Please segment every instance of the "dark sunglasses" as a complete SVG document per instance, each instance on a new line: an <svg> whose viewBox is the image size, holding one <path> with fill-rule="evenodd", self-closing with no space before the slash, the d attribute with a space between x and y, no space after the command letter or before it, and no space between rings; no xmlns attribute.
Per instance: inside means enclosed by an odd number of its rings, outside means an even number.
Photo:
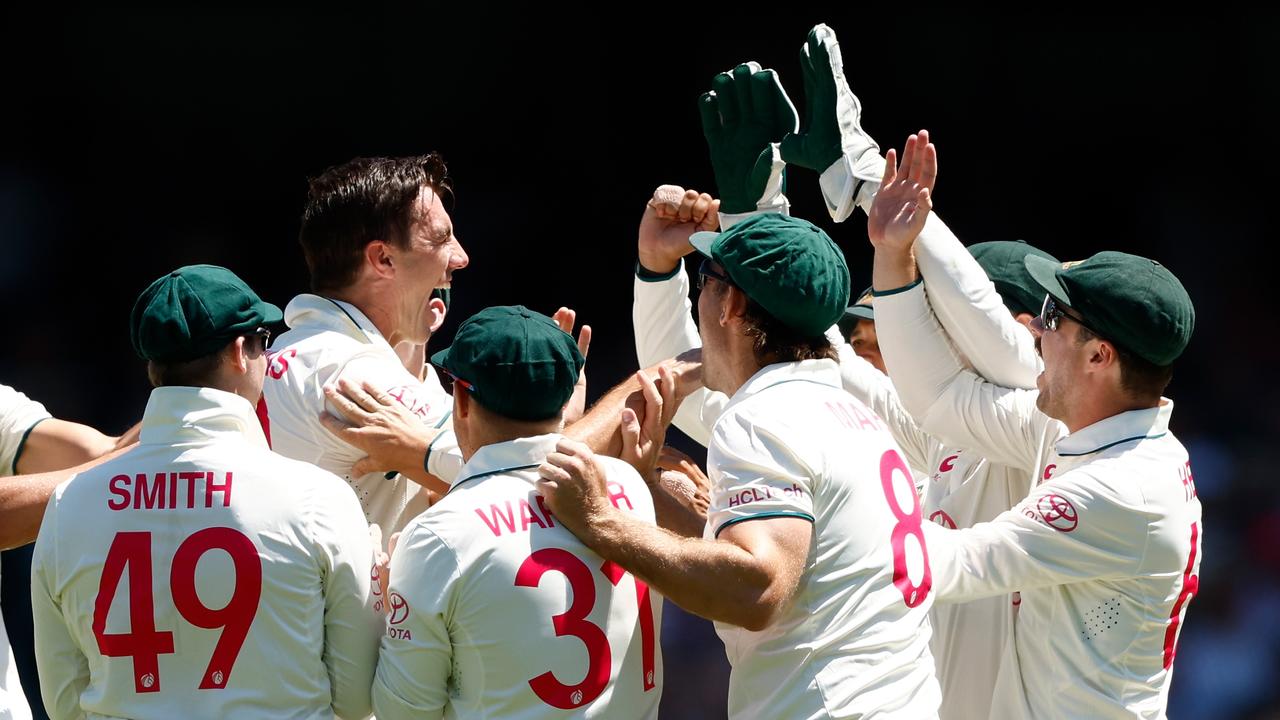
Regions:
<svg viewBox="0 0 1280 720"><path fill-rule="evenodd" d="M259 327L247 335L246 337L251 337L256 340L260 340L262 349L265 349L269 346L271 338L271 331L265 328Z"/></svg>
<svg viewBox="0 0 1280 720"><path fill-rule="evenodd" d="M1068 318L1093 331L1080 317L1071 314L1058 305L1057 301L1050 295L1046 295L1039 317L1040 322L1046 330L1052 332L1057 330L1063 317Z"/></svg>
<svg viewBox="0 0 1280 720"><path fill-rule="evenodd" d="M705 285L707 278L711 278L728 285L732 285L732 281L727 276L712 269L710 259L704 259L701 264L698 271L699 276L697 288L701 291Z"/></svg>

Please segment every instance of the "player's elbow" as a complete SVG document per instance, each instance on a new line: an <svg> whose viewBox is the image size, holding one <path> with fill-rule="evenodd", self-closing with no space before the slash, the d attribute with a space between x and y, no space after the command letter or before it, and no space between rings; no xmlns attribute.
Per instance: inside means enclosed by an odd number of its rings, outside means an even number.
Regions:
<svg viewBox="0 0 1280 720"><path fill-rule="evenodd" d="M732 623L747 630L755 632L763 631L773 625L782 614L784 602L773 593L766 592L752 598L743 598L738 602L733 603L736 610Z"/></svg>

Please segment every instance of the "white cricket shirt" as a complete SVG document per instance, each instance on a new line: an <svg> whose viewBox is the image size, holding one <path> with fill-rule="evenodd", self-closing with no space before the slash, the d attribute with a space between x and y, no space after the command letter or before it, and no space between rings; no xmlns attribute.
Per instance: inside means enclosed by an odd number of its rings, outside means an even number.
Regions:
<svg viewBox="0 0 1280 720"><path fill-rule="evenodd" d="M406 527L391 561L390 608L372 695L378 720L409 718L502 718L510 720L573 717L620 719L657 717L663 677L659 640L662 597L613 563L604 561L556 521L535 491L537 468L562 436L549 434L481 447L465 466L449 494ZM645 483L629 465L613 458L598 456L605 466L613 505L649 523L655 522L651 497Z"/></svg>
<svg viewBox="0 0 1280 720"><path fill-rule="evenodd" d="M29 399L22 393L0 383L0 479L16 472L15 466L23 445L32 427L51 416L40 403ZM3 619L0 615L0 720L30 720L31 714L19 680L14 658L11 651Z"/></svg>
<svg viewBox="0 0 1280 720"><path fill-rule="evenodd" d="M139 447L58 486L47 507L32 561L32 593L37 657L44 703L53 718L303 718L362 717L368 713L380 622L370 585L372 550L367 526L349 487L329 473L269 451L252 406L239 396L207 388L167 387L154 390L144 413Z"/></svg>
<svg viewBox="0 0 1280 720"><path fill-rule="evenodd" d="M1173 403L1165 398L1159 407L1120 413L1069 435L1061 424L1035 409L1036 392L997 387L964 370L944 342L921 285L904 292L877 298L876 313L886 321L878 336L887 364L903 384L915 378L936 393L922 424L948 434L948 440L1033 469L1042 480L1018 506L988 522L957 532L929 526L928 538L939 602L961 601L1019 590L1021 601L995 690L992 717L1067 718L1157 718L1164 717L1177 637L1198 582L1202 534L1201 513L1186 451L1167 429Z"/></svg>
<svg viewBox="0 0 1280 720"><path fill-rule="evenodd" d="M285 320L291 329L273 341L263 395L266 427L272 449L290 458L310 462L347 480L356 491L369 522L379 524L387 538L429 505L421 485L398 473L388 480L386 472L369 473L361 477L351 477L351 466L365 454L326 430L319 421L321 412L338 413L326 400L322 389L344 377L358 384L365 380L384 390L420 417L427 426L448 428L432 445L430 472L451 483L462 463L451 427L452 398L442 388L431 367L426 380L421 382L405 369L389 343L354 305L304 293L294 298L285 309Z"/></svg>
<svg viewBox="0 0 1280 720"><path fill-rule="evenodd" d="M949 527L966 527L993 518L1021 501L1032 487L1031 471L988 462L976 453L946 446L922 430L903 406L892 380L854 352L836 330L827 333L838 353L841 385L886 423L914 476L925 519ZM932 651L943 696L938 713L941 720L984 720L990 716L991 697L1013 617L1012 595L932 607L930 613ZM689 311L688 284L682 265L672 277L656 280L635 279L633 315L639 364L647 366L701 344ZM727 395L702 389L685 400L674 419L680 430L704 443L728 401Z"/></svg>
<svg viewBox="0 0 1280 720"><path fill-rule="evenodd" d="M732 524L781 516L802 517L813 522L812 550L794 599L769 628L756 632L716 622L731 665L728 715L733 718L822 718L833 717L936 718L939 695L929 643L928 611L931 603L929 560L923 541L923 518L909 469L883 421L842 388L837 364L829 359L771 365L759 371L735 393L714 427L708 453L708 472L713 485L706 537L715 537Z"/></svg>

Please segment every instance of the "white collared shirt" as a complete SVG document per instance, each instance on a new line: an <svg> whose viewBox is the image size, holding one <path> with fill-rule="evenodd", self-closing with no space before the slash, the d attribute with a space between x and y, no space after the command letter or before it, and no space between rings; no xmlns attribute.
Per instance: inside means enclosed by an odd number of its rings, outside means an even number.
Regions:
<svg viewBox="0 0 1280 720"><path fill-rule="evenodd" d="M937 438L925 432L905 409L890 378L855 353L834 327L827 335L839 353L840 380L843 388L863 403L885 422L913 473L926 519L947 527L966 527L991 519L1023 500L1032 485L1032 471L991 463L977 453L942 444ZM932 650L942 691L939 715L943 720L984 720L989 717L991 694L1013 620L1012 595L949 605L934 605L930 612ZM648 366L701 344L690 314L689 285L682 265L666 279L635 279L633 313L637 351L641 366ZM722 393L701 389L682 402L674 422L685 433L705 446L716 419L723 413L729 398Z"/></svg>
<svg viewBox="0 0 1280 720"><path fill-rule="evenodd" d="M1201 539L1201 507L1194 490L1187 453L1167 429L1173 403L1165 398L1159 407L1122 413L1068 435L1062 425L1035 409L1036 392L996 387L967 372L946 344L920 285L908 291L876 299L876 313L886 324L877 332L887 364L902 382L917 382L933 394L922 424L954 441L1034 472L1041 481L1021 503L987 523L956 531L926 527L939 602L956 602L1020 590L1013 642L1008 644L995 691L992 717L1067 718L1158 718L1164 715L1177 636L1198 581Z"/></svg>
<svg viewBox="0 0 1280 720"><path fill-rule="evenodd" d="M0 384L0 478L15 474L18 456L26 438L35 425L50 416L41 403L29 399L22 393L6 385ZM31 714L20 683L15 662L10 647L3 617L0 615L0 720L30 720Z"/></svg>
<svg viewBox="0 0 1280 720"><path fill-rule="evenodd" d="M294 298L285 309L285 320L291 329L273 341L263 395L269 439L274 450L286 456L315 464L347 480L357 493L369 522L380 525L385 538L404 527L409 520L427 507L428 500L420 485L398 473L388 479L386 472L369 473L361 477L351 477L352 465L365 454L331 433L320 424L319 415L325 411L341 416L324 397L323 388L336 383L341 376L354 382L368 381L389 393L432 427L446 428L432 445L430 472L451 483L463 463L451 427L452 398L443 390L431 367L421 382L406 370L390 344L354 305L304 293Z"/></svg>
<svg viewBox="0 0 1280 720"><path fill-rule="evenodd" d="M44 704L54 718L302 718L361 717L368 713L380 622L371 588L372 552L367 526L349 487L331 474L270 452L251 404L239 396L207 388L167 387L153 390L143 419L139 446L58 486L46 510L33 557L32 590L37 658Z"/></svg>
<svg viewBox="0 0 1280 720"><path fill-rule="evenodd" d="M591 718L656 718L663 683L659 639L662 597L613 563L605 562L556 521L535 491L537 468L561 437L555 433L484 446L467 462L449 494L406 526L391 562L390 610L373 690L374 711L380 720L411 718L500 718L527 720L572 716ZM615 506L644 521L654 523L653 503L646 485L629 464L600 455Z"/></svg>
<svg viewBox="0 0 1280 720"><path fill-rule="evenodd" d="M732 397L713 430L707 459L712 488L706 536L712 538L732 524L778 516L802 517L813 522L812 550L793 601L767 629L756 632L716 622L732 666L728 714L734 718L795 718L844 717L927 718L937 716L939 693L929 646L928 609L932 605L919 503L909 469L883 421L842 388L838 365L829 359L770 365L754 375Z"/></svg>

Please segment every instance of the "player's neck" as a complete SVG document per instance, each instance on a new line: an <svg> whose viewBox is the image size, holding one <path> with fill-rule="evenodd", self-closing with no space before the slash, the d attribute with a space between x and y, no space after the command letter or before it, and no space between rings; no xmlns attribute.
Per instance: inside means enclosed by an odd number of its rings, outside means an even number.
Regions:
<svg viewBox="0 0 1280 720"><path fill-rule="evenodd" d="M396 315L391 294L379 285L357 283L345 288L324 293L326 297L353 305L369 320L394 349L403 339L394 319Z"/></svg>
<svg viewBox="0 0 1280 720"><path fill-rule="evenodd" d="M1125 412L1155 407L1159 405L1159 398L1152 402L1137 400L1126 394L1114 389L1108 392L1081 393L1078 399L1068 413L1068 417L1060 418L1071 434L1084 428Z"/></svg>

